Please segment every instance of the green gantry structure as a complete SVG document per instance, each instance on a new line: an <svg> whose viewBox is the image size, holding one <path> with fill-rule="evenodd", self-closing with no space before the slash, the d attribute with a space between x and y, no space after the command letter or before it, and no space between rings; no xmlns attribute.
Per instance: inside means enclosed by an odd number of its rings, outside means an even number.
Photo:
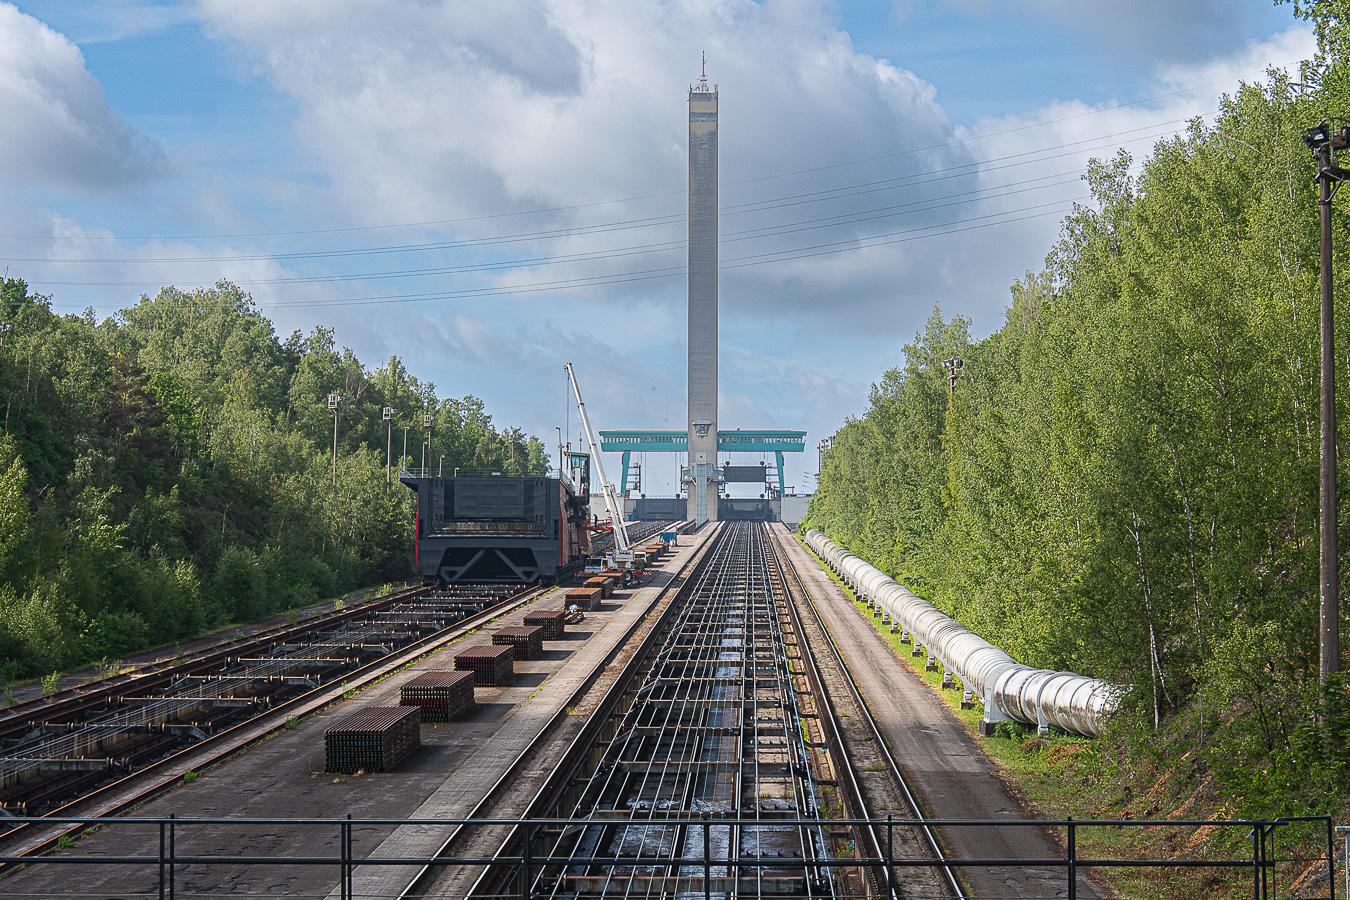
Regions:
<svg viewBox="0 0 1350 900"><path fill-rule="evenodd" d="M784 464L784 452L804 452L806 431L767 430L736 430L718 430L718 451L763 453L773 451L776 459L779 494L785 493ZM602 451L622 453L621 487L627 491L631 454L635 452L688 452L688 433L684 431L600 431L600 446Z"/></svg>

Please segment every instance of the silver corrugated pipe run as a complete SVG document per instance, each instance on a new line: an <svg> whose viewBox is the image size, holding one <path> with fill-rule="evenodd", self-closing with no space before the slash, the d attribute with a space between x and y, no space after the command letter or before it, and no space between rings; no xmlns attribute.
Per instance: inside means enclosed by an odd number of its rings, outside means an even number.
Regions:
<svg viewBox="0 0 1350 900"><path fill-rule="evenodd" d="M1116 707L1122 692L1116 685L1072 673L1037 669L1022 664L920 598L870 564L826 538L814 528L806 533L806 544L866 602L877 605L913 640L915 648L921 646L983 701L986 730L998 721L1012 720L1035 726L1042 732L1052 727L1065 732L1095 737L1102 733L1105 719Z"/></svg>

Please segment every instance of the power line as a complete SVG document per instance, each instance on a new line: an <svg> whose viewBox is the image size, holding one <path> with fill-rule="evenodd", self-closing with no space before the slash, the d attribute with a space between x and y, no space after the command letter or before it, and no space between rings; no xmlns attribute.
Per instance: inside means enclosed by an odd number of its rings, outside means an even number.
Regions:
<svg viewBox="0 0 1350 900"><path fill-rule="evenodd" d="M685 191L680 190L584 203L428 221L321 229L174 235L91 235L69 236L0 234L0 239L105 241L229 239L263 237L288 237L368 232L406 228L431 228L540 215L548 215L685 195ZM975 144L985 140L1120 110L1233 82L1244 83L1246 79L1264 74L1263 69L1130 101L1091 108L1081 112L984 134L878 155L755 177L727 183L724 188L848 167L930 151ZM1201 115L1213 115L1213 111Z"/></svg>
<svg viewBox="0 0 1350 900"><path fill-rule="evenodd" d="M1047 148L1041 148L990 159L835 188L809 192L725 208L721 215L733 216L860 196L940 181L973 176L1074 156L1113 145L1123 137L1132 142L1171 134L1173 125L1189 120L1171 120ZM8 257L9 262L142 265L171 263L203 263L318 260L359 256L479 248L531 241L624 231L683 222L683 215L629 220L620 222L478 239L340 250L251 255L137 258L105 257L52 259L45 257ZM106 282L46 281L52 285L141 286L148 282ZM282 281L341 280L342 276L298 276L294 278L239 283L275 283ZM451 270L430 270L425 274L444 274ZM386 277L397 277L397 272L389 272Z"/></svg>
<svg viewBox="0 0 1350 900"><path fill-rule="evenodd" d="M835 242L729 259L719 265L720 269L745 268L846 252L850 250L905 243L1061 215L1071 210L1075 204L1091 198L1082 197L956 220L950 223L925 225L864 239ZM282 301L267 304L267 309L382 305L491 297L509 297L565 290L667 279L686 275L686 266L680 265L509 286L487 286L409 295ZM68 309L83 308L76 305L53 304L55 308Z"/></svg>

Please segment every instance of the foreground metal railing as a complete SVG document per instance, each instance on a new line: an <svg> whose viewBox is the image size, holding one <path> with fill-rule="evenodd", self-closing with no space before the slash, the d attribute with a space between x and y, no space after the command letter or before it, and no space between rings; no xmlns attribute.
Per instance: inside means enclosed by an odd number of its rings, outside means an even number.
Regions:
<svg viewBox="0 0 1350 900"><path fill-rule="evenodd" d="M178 871L186 867L315 867L330 870L332 890L341 900L354 900L352 872L363 866L475 866L514 869L512 896L528 899L568 882L570 867L599 865L620 868L642 879L649 891L676 893L683 897L758 896L746 890L764 870L795 869L822 883L827 870L874 865L885 868L893 885L900 869L933 867L934 859L894 856L890 840L884 856L795 859L743 854L730 857L713 853L707 834L713 829L739 826L835 829L856 826L872 827L886 834L921 823L907 819L859 819L747 818L706 815L662 818L659 824L703 830L702 852L695 859L656 854L553 856L535 850L569 829L595 827L602 819L436 820L356 818L206 818L195 817L53 818L47 821L73 826L60 851L40 857L0 855L0 893L16 896L68 896L70 881L48 895L39 884L23 883L53 867L88 872L90 866L127 867L142 888L123 894L174 900L180 886ZM1063 880L1047 886L1051 896L1079 897L1081 875L1100 869L1150 870L1158 877L1138 887L1148 896L1169 896L1176 877L1189 873L1203 881L1192 888L1255 898L1299 897L1303 900L1335 900L1335 827L1330 817L1312 816L1262 820L925 820L944 833L950 829L1036 828L1059 834L1065 855L1051 858L945 858L945 865L960 868L1037 868L1063 871ZM355 832L413 826L448 829L461 825L519 825L525 838L493 858L360 857ZM1155 839L1172 834L1181 849L1166 856L1117 858L1083 855L1079 840L1087 832L1149 831ZM303 848L333 847L330 855L247 855L214 846L221 828L258 835L278 835L281 829L294 829ZM143 852L98 852L100 843L126 846L129 837ZM653 825L616 815L611 823L615 830ZM773 893L792 895L779 879ZM117 836L126 829L142 829L141 835Z"/></svg>

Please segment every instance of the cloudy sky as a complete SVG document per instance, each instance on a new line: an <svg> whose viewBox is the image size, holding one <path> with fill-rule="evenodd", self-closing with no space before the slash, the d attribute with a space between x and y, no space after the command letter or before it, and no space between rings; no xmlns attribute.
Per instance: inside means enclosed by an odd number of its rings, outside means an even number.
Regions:
<svg viewBox="0 0 1350 900"><path fill-rule="evenodd" d="M809 447L865 408L869 385L893 364L934 307L971 318L979 336L1000 328L1011 282L1041 264L1070 205L1087 197L1081 176L1088 160L1126 149L1138 158L1193 116L1212 116L1223 93L1312 55L1314 39L1288 6L1261 0L763 0L204 0L0 1L0 267L53 297L58 311L109 314L170 283L186 290L228 278L251 292L281 333L328 324L372 369L396 355L443 394L482 396L501 425L519 425L551 442L569 412L563 362L574 361L597 428L684 428L687 93L704 53L720 92L721 276L721 428L805 428ZM644 490L665 495L674 483L675 459L652 456ZM815 452L790 459L789 483L809 490Z"/></svg>

